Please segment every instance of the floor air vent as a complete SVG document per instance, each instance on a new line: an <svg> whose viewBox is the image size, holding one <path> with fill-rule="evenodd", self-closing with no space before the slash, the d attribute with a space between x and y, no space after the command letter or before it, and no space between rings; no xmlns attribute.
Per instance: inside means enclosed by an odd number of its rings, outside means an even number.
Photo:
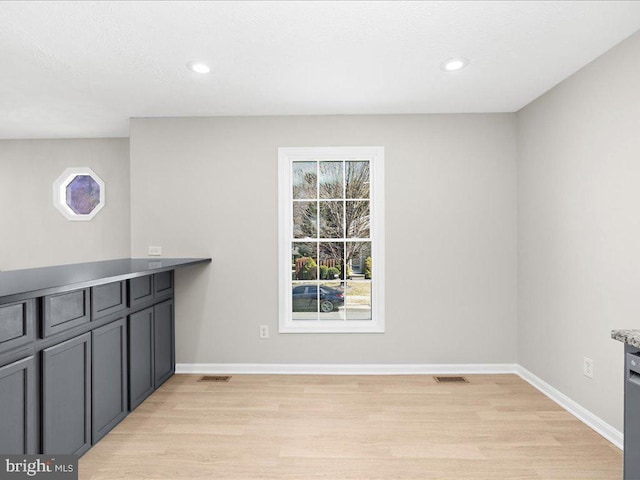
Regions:
<svg viewBox="0 0 640 480"><path fill-rule="evenodd" d="M231 378L231 376L222 376L210 375L206 375L199 378L198 382L228 382Z"/></svg>
<svg viewBox="0 0 640 480"><path fill-rule="evenodd" d="M461 376L434 376L435 381L439 383L469 383L467 379L465 377Z"/></svg>

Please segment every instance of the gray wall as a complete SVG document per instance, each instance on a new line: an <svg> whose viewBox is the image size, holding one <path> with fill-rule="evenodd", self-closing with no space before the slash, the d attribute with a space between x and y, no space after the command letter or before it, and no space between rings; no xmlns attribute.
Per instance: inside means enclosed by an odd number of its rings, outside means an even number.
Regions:
<svg viewBox="0 0 640 480"><path fill-rule="evenodd" d="M640 34L636 34L535 101L518 113L518 253L519 276L518 351L520 364L616 428L622 429L623 363L623 345L610 339L611 328L640 328L640 61ZM594 359L594 380L583 377L583 356Z"/></svg>
<svg viewBox="0 0 640 480"><path fill-rule="evenodd" d="M0 141L0 270L8 270L41 266L128 257L130 253L130 213L129 156L127 139L90 139L86 140L22 140ZM106 205L90 222L69 222L53 205L52 184L68 167L90 167L106 182Z"/></svg>
<svg viewBox="0 0 640 480"><path fill-rule="evenodd" d="M212 256L213 265L177 272L177 362L198 363L512 363L516 361L516 128L514 114L464 115L271 117L133 119L131 123L131 174L132 256L145 256L149 245L161 245L165 256ZM277 148L283 146L330 146L335 145L383 145L386 149L386 334L278 334L277 219ZM258 334L261 323L270 326L271 339L259 341Z"/></svg>

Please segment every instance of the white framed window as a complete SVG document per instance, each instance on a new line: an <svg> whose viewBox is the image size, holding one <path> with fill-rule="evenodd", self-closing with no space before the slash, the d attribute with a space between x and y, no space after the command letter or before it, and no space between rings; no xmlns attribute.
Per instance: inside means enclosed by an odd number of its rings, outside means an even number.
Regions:
<svg viewBox="0 0 640 480"><path fill-rule="evenodd" d="M56 180L53 185L53 202L55 207L70 221L90 221L105 205L105 183L91 168L85 167L76 167L72 168L67 168Z"/></svg>
<svg viewBox="0 0 640 480"><path fill-rule="evenodd" d="M384 147L295 147L279 149L279 333L351 333L384 332Z"/></svg>

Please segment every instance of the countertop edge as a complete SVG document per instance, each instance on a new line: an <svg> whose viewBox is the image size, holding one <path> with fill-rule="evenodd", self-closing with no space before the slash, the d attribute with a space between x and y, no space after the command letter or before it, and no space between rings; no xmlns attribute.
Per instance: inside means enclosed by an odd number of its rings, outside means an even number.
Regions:
<svg viewBox="0 0 640 480"><path fill-rule="evenodd" d="M640 348L640 330L628 329L620 329L616 330L611 330L611 338L615 340L619 341L625 344L630 345L637 348Z"/></svg>
<svg viewBox="0 0 640 480"><path fill-rule="evenodd" d="M201 264L212 263L212 258L158 258L157 260L152 258L133 258L123 259L107 260L99 262L89 262L41 268L69 267L76 266L80 268L84 265L106 262L126 260L135 260L146 261L150 263L166 261L184 261L177 264L165 266L151 267L137 271L124 273L119 275L114 275L89 279L78 282L63 283L46 287L18 292L0 297L0 304L7 304L21 301L26 299L61 293L68 291L92 287L109 283L116 282L158 273L175 270L176 269ZM27 270L37 270L35 269L24 269ZM3 273L10 273L10 271Z"/></svg>

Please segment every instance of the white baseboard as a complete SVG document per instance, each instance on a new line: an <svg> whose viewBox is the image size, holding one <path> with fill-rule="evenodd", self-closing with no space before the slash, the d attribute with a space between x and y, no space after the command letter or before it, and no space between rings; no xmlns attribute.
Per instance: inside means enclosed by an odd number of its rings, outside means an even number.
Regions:
<svg viewBox="0 0 640 480"><path fill-rule="evenodd" d="M499 374L516 373L517 364L246 364L242 363L190 364L178 363L176 367L176 373L181 374L304 374L327 375L400 375L423 374Z"/></svg>
<svg viewBox="0 0 640 480"><path fill-rule="evenodd" d="M517 374L524 380L545 395L610 442L618 448L623 450L623 433L613 427L544 381L523 367L519 365L517 367Z"/></svg>
<svg viewBox="0 0 640 480"><path fill-rule="evenodd" d="M176 365L176 374L281 374L294 375L299 374L322 375L413 375L456 374L516 374L620 449L623 449L623 434L619 431L523 367L517 364L261 364L233 363L197 364L181 363Z"/></svg>

